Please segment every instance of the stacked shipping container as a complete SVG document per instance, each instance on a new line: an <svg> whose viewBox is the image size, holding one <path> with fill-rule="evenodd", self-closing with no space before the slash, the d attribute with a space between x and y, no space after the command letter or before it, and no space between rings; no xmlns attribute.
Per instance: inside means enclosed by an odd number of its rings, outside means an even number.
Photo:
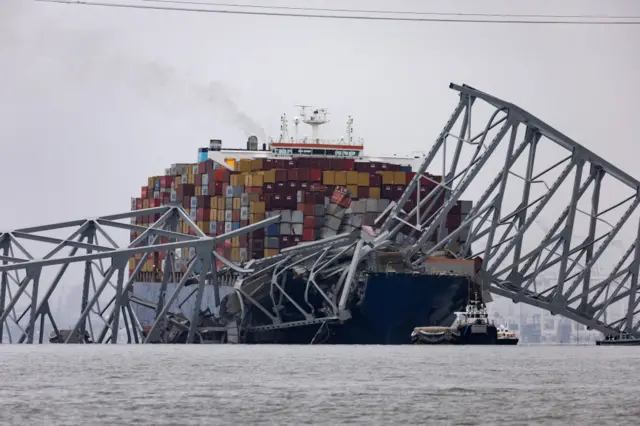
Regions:
<svg viewBox="0 0 640 426"><path fill-rule="evenodd" d="M210 160L196 164L177 164L166 170L164 176L150 177L139 198L132 199L132 209L143 209L160 206L172 202L181 204L201 231L210 236L220 235L277 214L282 216L280 223L241 237L237 237L220 243L216 249L223 256L235 262L276 255L283 249L305 241L312 241L374 224L375 219L387 208L390 202L398 200L415 174L410 167L378 162L360 162L350 159L300 157L292 159L242 159L236 162L234 172ZM147 282L160 280L165 253L158 253L146 262L136 280ZM449 230L456 229L471 207L471 202L459 202L448 215L446 226ZM412 209L418 200L427 196L438 184L440 177L431 175L421 186L420 194L415 193L405 209ZM195 255L186 248L176 255L177 271L184 272L187 261ZM158 220L161 215L139 216L135 224L146 226ZM178 226L183 233L196 234L182 219ZM130 262L131 273L139 261L139 257ZM445 199L441 196L435 206L440 206ZM135 239L140 234L133 232L130 239Z"/></svg>

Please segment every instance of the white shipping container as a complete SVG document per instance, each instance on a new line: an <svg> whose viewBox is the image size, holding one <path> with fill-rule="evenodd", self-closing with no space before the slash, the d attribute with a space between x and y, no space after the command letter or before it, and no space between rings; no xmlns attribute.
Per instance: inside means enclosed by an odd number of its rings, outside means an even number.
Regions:
<svg viewBox="0 0 640 426"><path fill-rule="evenodd" d="M196 220L197 214L197 209L195 208L191 208L190 211L190 218L194 221Z"/></svg>
<svg viewBox="0 0 640 426"><path fill-rule="evenodd" d="M302 224L304 221L304 215L302 211L296 210L291 212L291 222L295 224Z"/></svg>
<svg viewBox="0 0 640 426"><path fill-rule="evenodd" d="M233 211L231 210L225 210L225 222L232 222L233 218Z"/></svg>
<svg viewBox="0 0 640 426"><path fill-rule="evenodd" d="M199 166L197 165L193 165L192 168L192 173L195 177L198 174L199 170Z"/></svg>
<svg viewBox="0 0 640 426"><path fill-rule="evenodd" d="M240 197L241 199L241 206L249 206L249 197L248 193L242 193Z"/></svg>
<svg viewBox="0 0 640 426"><path fill-rule="evenodd" d="M190 208L193 209L197 208L197 197L193 196L192 196L190 200Z"/></svg>
<svg viewBox="0 0 640 426"><path fill-rule="evenodd" d="M232 231L232 222L228 221L230 222L225 222L225 233L228 233Z"/></svg>
<svg viewBox="0 0 640 426"><path fill-rule="evenodd" d="M201 178L202 180L201 179L202 186L208 185L208 174L203 174Z"/></svg>
<svg viewBox="0 0 640 426"><path fill-rule="evenodd" d="M173 190L172 190L170 194L170 201L175 202L177 202L177 192Z"/></svg>
<svg viewBox="0 0 640 426"><path fill-rule="evenodd" d="M208 186L203 185L201 189L201 195L206 196L210 195L209 194L208 190Z"/></svg>
<svg viewBox="0 0 640 426"><path fill-rule="evenodd" d="M291 235L291 224L289 223L281 223L280 226L280 235Z"/></svg>
<svg viewBox="0 0 640 426"><path fill-rule="evenodd" d="M296 224L291 225L291 231L292 235L303 235L303 225L301 224L296 223Z"/></svg>
<svg viewBox="0 0 640 426"><path fill-rule="evenodd" d="M292 214L290 210L284 210L282 211L281 212L281 223L291 223L292 221Z"/></svg>
<svg viewBox="0 0 640 426"><path fill-rule="evenodd" d="M240 210L240 220L249 220L249 207L243 206Z"/></svg>
<svg viewBox="0 0 640 426"><path fill-rule="evenodd" d="M378 212L378 207L377 200L375 199L366 199L366 212L369 213L374 213Z"/></svg>
<svg viewBox="0 0 640 426"><path fill-rule="evenodd" d="M132 197L131 200L131 210L136 210L137 204L136 198L134 197Z"/></svg>
<svg viewBox="0 0 640 426"><path fill-rule="evenodd" d="M184 184L188 184L188 176L186 174L182 174L184 175L181 175L181 183Z"/></svg>

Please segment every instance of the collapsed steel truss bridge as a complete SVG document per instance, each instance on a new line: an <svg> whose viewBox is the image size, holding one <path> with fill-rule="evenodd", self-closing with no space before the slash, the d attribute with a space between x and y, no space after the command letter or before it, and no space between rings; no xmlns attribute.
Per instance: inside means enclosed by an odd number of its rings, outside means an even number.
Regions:
<svg viewBox="0 0 640 426"><path fill-rule="evenodd" d="M638 282L640 255L638 211L640 182L519 107L468 86L449 85L459 96L458 104L399 201L382 213L375 229L365 229L286 249L276 256L235 265L214 250L217 242L252 232L280 220L278 216L213 238L202 233L181 206L173 205L0 233L0 342L45 342L45 323L64 344L86 341L118 343L119 330L126 332L128 342L165 341L169 322L185 330L187 342L194 342L204 332L199 323L205 286L214 287L216 310L221 306L220 288L230 289L235 301L224 306L230 321L210 328L224 331L227 341L235 341L248 327L242 322L247 306L253 305L264 313L271 323L253 329L273 329L348 320L347 304L360 270L379 252L401 252L405 264L418 270L425 257L444 249L462 258L483 257L480 281L491 293L547 310L608 334L626 333L640 338L640 300ZM158 300L143 300L132 292L135 277L145 263L141 261L132 275L127 277L128 261L136 255L149 256L156 252L166 252ZM324 316L290 297L285 281L286 271L293 271L306 282L305 300L311 288L324 298ZM59 332L61 309L55 306L55 294L67 285L75 283L80 306L66 334ZM196 306L187 322L178 322L171 308L183 290L190 285ZM457 230L447 230L446 216L460 199L473 199L474 205ZM177 279L175 264L176 249L194 248L196 255ZM154 311L152 328L145 333L132 307L133 303ZM274 307L286 303L292 304L305 320L286 321ZM111 231L142 232L128 247L120 247ZM138 215L162 214L160 219L148 228L129 223ZM540 289L536 277L552 272L557 279L553 285ZM27 242L52 245L49 250L37 255L26 247ZM531 225L542 219L555 222L544 234ZM67 238L45 236L41 233L76 228ZM604 277L593 272L597 262L611 264ZM195 235L176 231L179 218L189 225ZM629 237L627 249L615 248L615 238ZM84 271L73 276L67 270L74 265ZM321 284L333 276L335 284L329 288ZM174 292L167 294L168 283L177 284ZM435 188L421 196L423 187ZM444 177L435 181L432 172ZM415 207L409 208L408 200L414 200ZM159 236L170 243L157 243Z"/></svg>

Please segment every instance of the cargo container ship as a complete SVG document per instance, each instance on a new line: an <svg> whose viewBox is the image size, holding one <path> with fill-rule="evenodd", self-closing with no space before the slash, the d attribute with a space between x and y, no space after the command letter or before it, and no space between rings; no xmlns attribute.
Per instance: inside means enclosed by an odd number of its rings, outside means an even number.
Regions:
<svg viewBox="0 0 640 426"><path fill-rule="evenodd" d="M402 196L414 175L413 168L423 160L423 155L377 157L365 156L363 140L353 141L353 120L349 116L345 136L336 140L322 139L319 134L320 127L328 122L326 110L303 107L299 118L294 118L295 136L289 138L287 116L281 116L281 133L279 139L262 142L252 135L243 148L223 148L221 140L210 140L209 147L198 150L198 162L190 164L174 164L161 176L150 176L139 197L132 198L132 209L152 208L169 203L180 203L200 229L209 236L216 236L261 221L274 214L282 215L280 222L258 231L220 243L216 250L219 254L237 264L278 255L281 250L303 243L332 237L339 233L375 228L377 218ZM348 303L352 318L327 325L322 342L354 344L395 344L410 343L410 334L414 327L424 325L449 325L467 302L470 287L476 286L474 279L480 262L447 258L446 254L428 259L419 272L409 270L389 252L380 255L359 278L355 290ZM282 329L268 329L269 317L254 306L240 303L232 281L230 286L221 286L218 305L212 288L206 287L202 305L210 312L208 323L211 329L220 330L243 310L243 318L248 318L248 331L241 336L244 342L310 343L320 332L317 323ZM164 256L159 253L145 263L136 277L133 294L140 300L158 301ZM459 227L472 206L470 201L458 201L446 218L446 230L453 231ZM407 203L409 208L435 188L443 177L430 175L430 184L422 185ZM305 320L285 299L271 305L290 321ZM150 305L135 307L139 322L147 328L154 320L154 311ZM183 271L194 254L185 249L176 251L175 271ZM318 295L306 297L292 290L295 298L321 312L324 302ZM187 319L194 308L192 298L181 304L175 301L172 312L183 313ZM311 137L298 138L298 127L301 121L311 127ZM160 218L156 215L136 218L136 224L146 226ZM254 290L253 296L269 304L269 290ZM193 290L186 285L178 300L186 299ZM183 220L179 225L183 233L195 234ZM136 268L139 258L130 262L130 273ZM176 282L167 285L169 294L176 287ZM463 243L468 234L463 231L458 242ZM174 342L182 341L181 333L175 333ZM291 274L287 282L295 283L296 277ZM320 283L330 289L333 283ZM286 284L288 289L296 289L295 285ZM132 233L132 241L140 233ZM437 201L442 205L444 196ZM175 280L183 278L177 273Z"/></svg>

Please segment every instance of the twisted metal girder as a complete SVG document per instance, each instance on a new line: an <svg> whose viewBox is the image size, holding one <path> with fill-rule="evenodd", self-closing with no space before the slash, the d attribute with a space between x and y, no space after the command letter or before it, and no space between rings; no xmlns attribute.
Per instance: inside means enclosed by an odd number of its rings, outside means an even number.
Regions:
<svg viewBox="0 0 640 426"><path fill-rule="evenodd" d="M404 230L417 241L407 252L408 259L416 265L438 250L449 249L466 258L482 257L481 282L493 293L548 310L605 333L627 333L640 337L640 319L638 277L640 250L637 206L640 202L638 181L521 108L468 86L451 84L451 88L459 93L460 100L451 117L404 194L381 227L393 236ZM448 232L447 221L458 200L473 199L475 205L462 217L459 229ZM530 225L542 218L556 220L545 236ZM558 278L550 287L537 289L536 276L552 273ZM609 264L608 276L598 280L593 273L598 262ZM627 238L628 248L620 258L620 248L613 243L615 238ZM417 195L423 185L436 185L434 190L421 200ZM445 178L435 182L429 173L436 170ZM416 207L406 208L412 198ZM447 147L454 152L448 156Z"/></svg>
<svg viewBox="0 0 640 426"><path fill-rule="evenodd" d="M21 229L0 234L0 279L0 344L5 340L33 343L37 324L39 328L38 342L44 342L45 319L49 322L55 336L67 343L85 341L85 330L93 342L117 342L121 318L129 341L139 342L144 340L141 326L130 303L142 304L156 311L156 324L167 324L170 304L177 298L180 290L188 281L197 280L199 284L195 295L195 307L201 307L204 280L217 276L215 259L225 264L234 264L214 251L216 243L251 232L279 221L281 217L277 216L216 237L209 237L203 234L190 219L188 214L178 204L160 207L95 218ZM160 299L151 303L132 296L132 287L147 258L154 253L165 253ZM63 279L82 282L79 316L67 333L61 333L56 314L62 314L52 306L52 295L58 290ZM195 249L196 256L189 261L187 269L180 280L175 278L175 249ZM125 235L128 240L130 232L140 232L139 236L125 248L119 247L114 236L106 231L126 230ZM157 221L148 227L119 222L124 219L130 220L143 215L161 215ZM195 309L190 321L187 340L193 342L200 309ZM26 248L26 242L36 242L51 246L39 256ZM42 235L42 232L60 231L71 227L76 228L68 238L62 238ZM183 218L195 235L175 231L178 218ZM129 259L141 254L138 265L125 281ZM61 267L48 286L44 283L44 277L51 267ZM165 301L166 285L171 280L180 284ZM83 278L66 271L73 265L84 267ZM103 328L99 334L92 324L99 319ZM72 248L68 256L55 256L65 248ZM198 275L193 273L199 260L203 271ZM159 237L166 239L168 243L157 243ZM237 268L245 273L252 273L251 269ZM102 237L109 245L99 244ZM211 284L217 288L218 284L214 278ZM156 325L152 331L162 333ZM78 254L78 250L85 250L86 254ZM111 280L116 276L115 285Z"/></svg>

